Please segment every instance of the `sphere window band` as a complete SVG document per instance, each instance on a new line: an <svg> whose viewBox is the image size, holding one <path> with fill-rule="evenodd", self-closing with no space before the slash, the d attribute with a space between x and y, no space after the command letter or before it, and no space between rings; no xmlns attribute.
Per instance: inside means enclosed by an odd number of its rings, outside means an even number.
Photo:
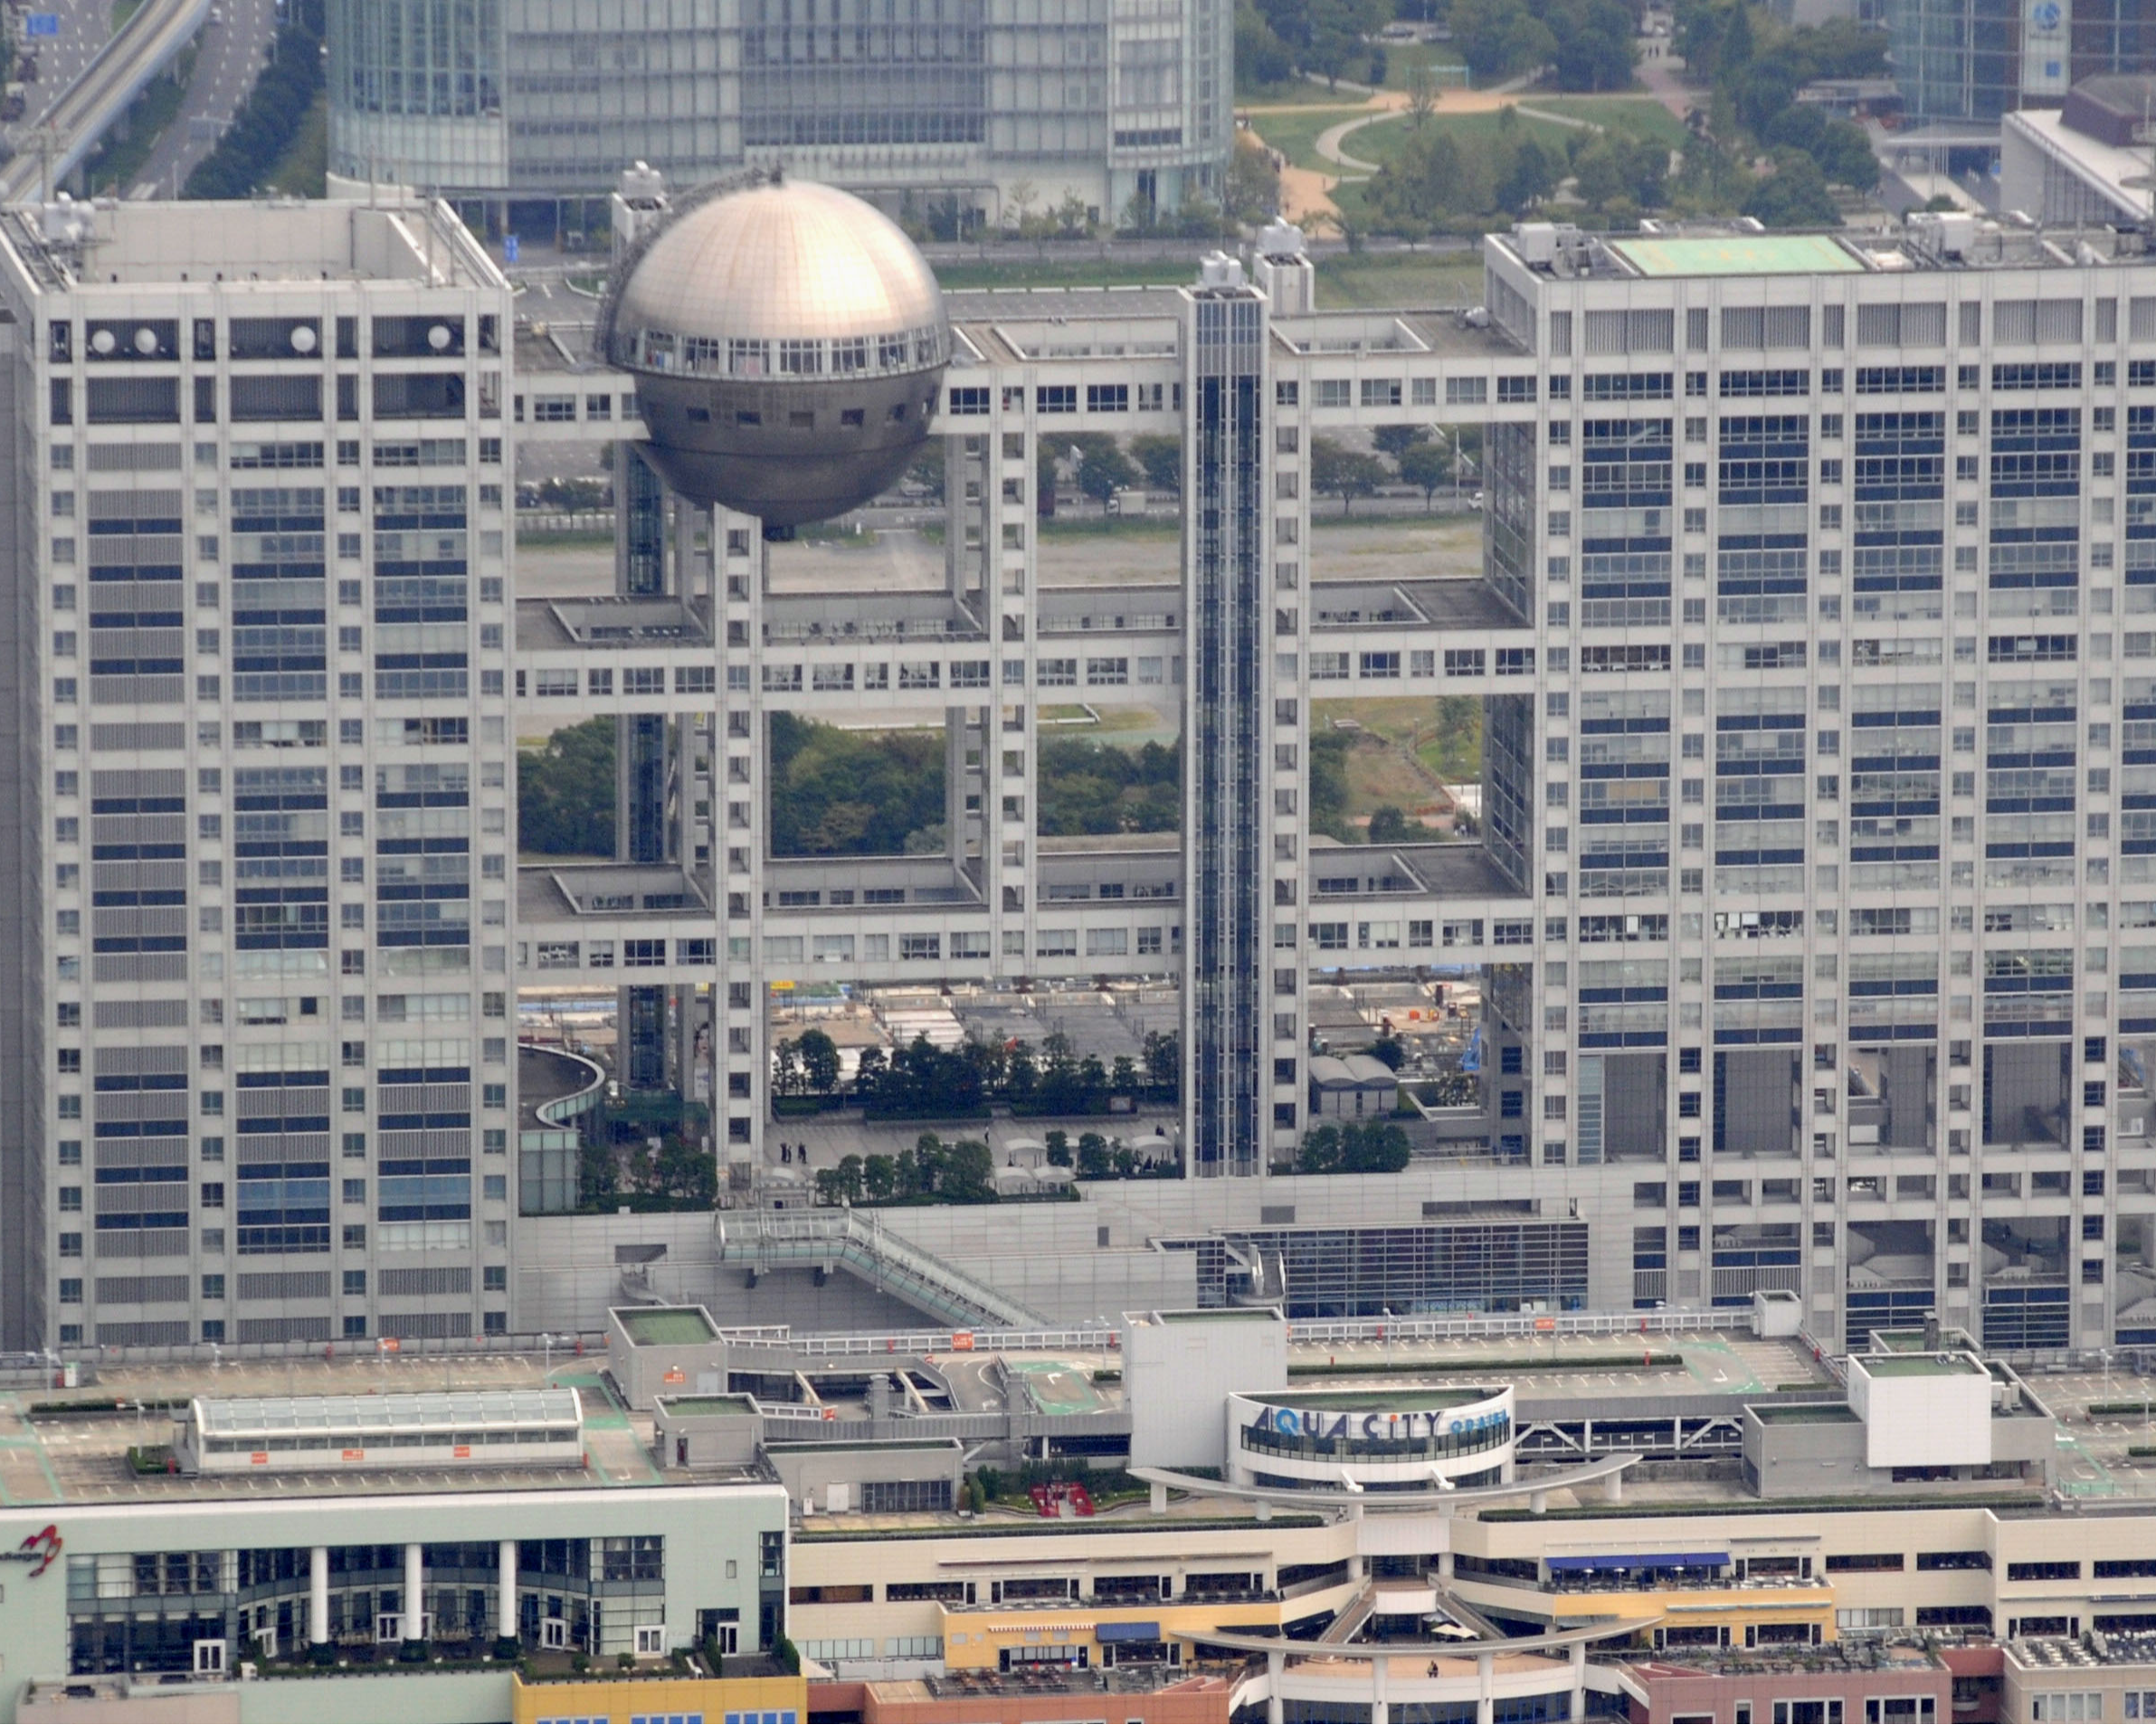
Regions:
<svg viewBox="0 0 2156 1725"><path fill-rule="evenodd" d="M872 336L777 339L679 336L673 332L651 328L621 332L615 342L616 363L657 373L695 375L746 377L834 375L861 377L895 374L945 364L950 355L948 333L939 326L926 326Z"/></svg>
<svg viewBox="0 0 2156 1725"><path fill-rule="evenodd" d="M1241 1445L1249 1452L1290 1456L1331 1456L1366 1459L1439 1459L1474 1454L1505 1445L1513 1441L1510 1417L1503 1413L1455 1418L1444 1413L1338 1415L1316 1430L1294 1410L1283 1408L1240 1428ZM1413 1433L1416 1425L1424 1426L1420 1435Z"/></svg>

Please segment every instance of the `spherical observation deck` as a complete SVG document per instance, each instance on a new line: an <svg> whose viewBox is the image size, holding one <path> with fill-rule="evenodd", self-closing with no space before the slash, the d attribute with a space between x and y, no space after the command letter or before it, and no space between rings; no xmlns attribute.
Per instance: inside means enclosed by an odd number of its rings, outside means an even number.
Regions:
<svg viewBox="0 0 2156 1725"><path fill-rule="evenodd" d="M603 318L602 338L609 363L636 376L651 460L678 493L789 526L828 518L879 495L902 473L925 438L952 344L939 288L926 261L901 230L874 207L838 189L809 182L767 180L686 204L632 254Z"/></svg>

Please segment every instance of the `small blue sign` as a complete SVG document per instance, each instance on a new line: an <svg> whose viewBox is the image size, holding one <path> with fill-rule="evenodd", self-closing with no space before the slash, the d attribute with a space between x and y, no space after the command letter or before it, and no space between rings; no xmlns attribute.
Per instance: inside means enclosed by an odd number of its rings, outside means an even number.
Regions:
<svg viewBox="0 0 2156 1725"><path fill-rule="evenodd" d="M519 241L517 235L509 234L504 236L504 259L508 264L517 264L519 260Z"/></svg>
<svg viewBox="0 0 2156 1725"><path fill-rule="evenodd" d="M27 39L57 38L61 33L61 21L58 14L29 14L24 20L24 34Z"/></svg>

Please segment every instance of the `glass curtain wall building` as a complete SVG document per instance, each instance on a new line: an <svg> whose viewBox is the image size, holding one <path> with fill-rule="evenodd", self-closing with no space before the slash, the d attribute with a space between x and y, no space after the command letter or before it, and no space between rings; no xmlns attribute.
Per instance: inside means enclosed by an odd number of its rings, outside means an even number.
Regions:
<svg viewBox="0 0 2156 1725"><path fill-rule="evenodd" d="M685 186L748 166L768 166L846 186L943 227L999 223L1074 200L1097 223L1147 210L1172 212L1187 194L1218 197L1231 136L1231 7L1220 0L626 0L598 23L565 0L332 0L328 9L331 175L343 181L390 181L451 196L493 225L548 233L568 205L606 196L626 163L645 161Z"/></svg>

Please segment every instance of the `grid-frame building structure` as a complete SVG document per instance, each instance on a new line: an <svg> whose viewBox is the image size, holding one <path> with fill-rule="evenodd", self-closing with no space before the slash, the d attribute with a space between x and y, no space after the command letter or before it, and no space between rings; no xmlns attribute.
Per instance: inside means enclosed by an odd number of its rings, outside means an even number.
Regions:
<svg viewBox="0 0 2156 1725"><path fill-rule="evenodd" d="M1429 1275L1402 1281L1363 1248L1400 1218L1391 1186L1327 1202L1328 1230L1272 1235L1294 1208L1135 1194L1126 1208L1201 1251L1201 1281L1297 1256L1334 1311L1438 1303L1463 1278L1472 1303L1655 1304L1802 1291L1816 1334L1850 1333L1933 1309L2003 1349L2143 1340L2156 1182L2146 1136L2147 826L2138 740L2156 681L2134 673L2151 641L2139 439L2155 437L2153 296L2132 240L2058 241L1945 220L1881 241L1726 232L1598 241L1532 226L1487 245L1487 316L1309 311L1307 262L1289 251L1174 293L962 298L939 430L949 451L949 593L848 600L843 624L769 585L753 523L714 524L713 625L719 661L709 852L724 976L710 1089L744 1182L763 1161L771 984L817 974L887 984L1178 974L1186 1005L1185 1152L1192 1178L1263 1174L1305 1131L1313 981L1464 965L1483 981L1482 1153L1423 1205ZM772 713L869 711L946 705L952 835L947 857L841 863L768 856L760 738ZM1311 520L1311 441L1401 421L1481 424L1487 502L1481 580L1372 584L1335 579ZM1314 701L1448 693L1484 701L1483 839L1476 846L1313 847L1304 802ZM1104 595L1044 584L1030 487L1043 439L1160 430L1184 435L1183 585ZM1174 698L1179 679L1187 752L1183 849L1041 847L1031 820L1041 704ZM567 650L519 662L567 703L591 697ZM575 971L577 919L525 930Z"/></svg>
<svg viewBox="0 0 2156 1725"><path fill-rule="evenodd" d="M537 355L497 386L503 435L621 438L620 595L519 604L505 697L529 725L614 712L628 736L620 863L525 870L504 915L505 986L622 987L624 1077L710 1099L718 1153L753 1196L765 1162L774 987L816 975L887 986L1174 977L1184 1006L1186 1180L1094 1195L1101 1220L1197 1253L1201 1297L1230 1298L1250 1265L1287 1274L1290 1308L1678 1304L1798 1290L1815 1334L1849 1336L1931 1309L2001 1350L2145 1341L2156 1268L2156 1150L2149 1139L2145 1047L2156 1028L2145 725L2156 719L2147 462L2156 426L2155 277L2129 238L1979 230L1947 218L1881 240L1705 232L1600 241L1532 226L1488 242L1485 316L1311 310L1309 263L1277 239L1248 283L1223 260L1190 289L954 298L956 356L935 426L946 447L945 591L831 595L774 589L757 524L671 499L641 456L621 377ZM1479 1141L1439 1171L1365 1180L1259 1180L1307 1127L1313 982L1446 966L1480 977L1486 1036ZM1306 801L1314 702L1371 696L1468 695L1485 703L1484 836L1476 845L1313 846ZM778 712L869 719L899 707L945 712L949 819L944 855L839 860L771 855L765 731ZM1361 583L1330 567L1309 488L1313 440L1405 421L1483 427L1487 507L1479 579ZM1046 583L1032 488L1042 441L1082 431L1184 436L1182 582L1082 589ZM1042 704L1181 706L1187 846L1044 847L1034 828ZM499 1215L573 1208L575 1182L530 1147ZM33 1236L61 1234L56 1114ZM31 1058L55 1109L70 1076L43 1024ZM45 810L22 874L34 900L56 860ZM926 1243L968 1218L906 1212L903 1233ZM64 1322L57 1261L38 1265L52 1323ZM1015 1241L1057 1222L1049 1206L1003 1225ZM17 482L53 491L43 442ZM43 690L42 632L17 675ZM486 1061L484 980L469 996Z"/></svg>

